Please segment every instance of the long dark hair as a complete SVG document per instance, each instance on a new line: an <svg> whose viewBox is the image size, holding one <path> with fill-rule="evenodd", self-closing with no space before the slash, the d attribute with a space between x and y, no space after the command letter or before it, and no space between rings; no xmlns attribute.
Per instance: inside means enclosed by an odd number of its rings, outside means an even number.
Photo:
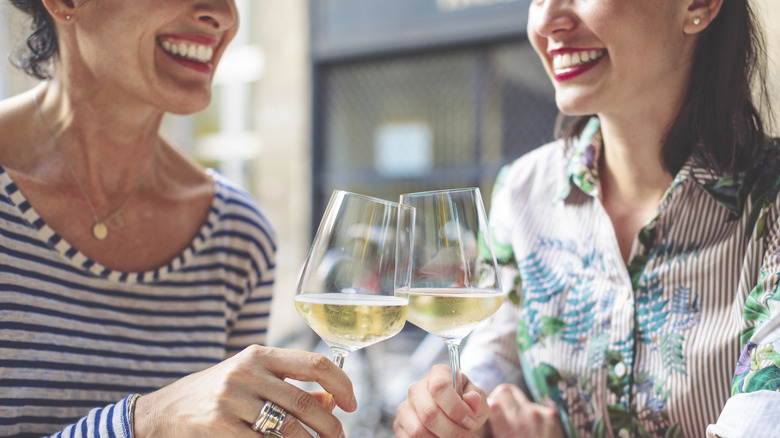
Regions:
<svg viewBox="0 0 780 438"><path fill-rule="evenodd" d="M33 32L27 37L25 49L21 50L16 61L17 65L30 75L39 79L51 79L51 74L50 70L51 62L58 52L58 42L54 26L50 16L40 0L9 0L14 6L32 18L31 28Z"/></svg>
<svg viewBox="0 0 780 438"><path fill-rule="evenodd" d="M767 58L763 33L747 0L725 0L718 15L701 34L694 54L694 64L686 97L678 115L665 140L662 152L664 164L673 175L677 173L691 154L695 152L710 170L719 173L734 174L750 170L760 160L767 133L761 110L771 119L771 106L767 84ZM556 126L557 136L572 139L580 134L590 116L578 116L572 117L561 115ZM757 88L755 93L761 105L755 106L751 88L754 84Z"/></svg>

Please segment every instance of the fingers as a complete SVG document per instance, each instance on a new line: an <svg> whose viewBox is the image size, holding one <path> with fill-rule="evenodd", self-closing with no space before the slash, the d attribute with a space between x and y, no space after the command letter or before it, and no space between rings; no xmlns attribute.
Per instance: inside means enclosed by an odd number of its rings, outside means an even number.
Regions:
<svg viewBox="0 0 780 438"><path fill-rule="evenodd" d="M311 394L290 383L275 378L267 381L260 387L255 388L257 399L272 401L286 410L288 416L295 417L317 432L323 438L340 436L343 429L340 421Z"/></svg>
<svg viewBox="0 0 780 438"><path fill-rule="evenodd" d="M494 438L513 437L531 437L535 436L558 437L564 436L556 405L548 399L541 405L529 400L520 388L514 385L501 384L488 397L490 416L490 429Z"/></svg>
<svg viewBox="0 0 780 438"><path fill-rule="evenodd" d="M464 383L464 389L463 400L470 408L478 426L488 421L489 416L489 406L487 396L484 390L471 383L465 374L463 375Z"/></svg>
<svg viewBox="0 0 780 438"><path fill-rule="evenodd" d="M407 400L398 407L394 430L397 436L407 436L416 438L433 436L458 438L476 436L470 431L478 426L475 414L472 409L457 393L452 385L451 374L447 365L436 365L424 379L411 385L409 389ZM470 393L472 398L480 396L477 391ZM479 405L478 401L474 404Z"/></svg>
<svg viewBox="0 0 780 438"><path fill-rule="evenodd" d="M292 416L288 414L285 419L280 430L280 431L285 438L311 438L311 435L305 428L297 419ZM330 437L334 435L320 435L323 437ZM335 437L337 437L340 435L335 435Z"/></svg>
<svg viewBox="0 0 780 438"><path fill-rule="evenodd" d="M358 407L354 394L352 383L346 374L328 358L319 354L294 350L280 349L256 346L252 346L244 350L248 354L253 356L253 361L264 369L274 374L281 379L290 378L299 381L315 382L332 395L337 405L347 412L352 412Z"/></svg>
<svg viewBox="0 0 780 438"><path fill-rule="evenodd" d="M394 436L397 438L436 438L436 436L427 429L418 418L415 410L408 400L400 404L397 410L396 419L393 426Z"/></svg>
<svg viewBox="0 0 780 438"><path fill-rule="evenodd" d="M336 405L335 400L331 394L325 391L308 391L323 407L327 412L332 412Z"/></svg>
<svg viewBox="0 0 780 438"><path fill-rule="evenodd" d="M451 373L448 365L440 364L435 367L428 383L428 396L433 399L449 420L467 429L473 429L476 425L476 419L474 413L471 408L458 394L453 387ZM434 421L445 421L437 417Z"/></svg>

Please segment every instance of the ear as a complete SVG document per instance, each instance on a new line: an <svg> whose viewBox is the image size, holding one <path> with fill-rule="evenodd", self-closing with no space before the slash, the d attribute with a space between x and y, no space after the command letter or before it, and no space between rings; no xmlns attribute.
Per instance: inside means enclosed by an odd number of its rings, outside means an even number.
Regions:
<svg viewBox="0 0 780 438"><path fill-rule="evenodd" d="M77 7L72 0L42 0L43 5L54 20L58 22L67 24L73 22L75 19L75 14Z"/></svg>
<svg viewBox="0 0 780 438"><path fill-rule="evenodd" d="M689 34L695 34L700 32L707 28L712 21L716 18L720 10L724 0L686 0L688 3L688 8L685 14L685 21L683 29L684 33Z"/></svg>

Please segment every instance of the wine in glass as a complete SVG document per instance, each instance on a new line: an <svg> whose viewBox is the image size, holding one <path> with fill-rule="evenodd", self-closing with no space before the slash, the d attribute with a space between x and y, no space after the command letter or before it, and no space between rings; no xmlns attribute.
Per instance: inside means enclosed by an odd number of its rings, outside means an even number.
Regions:
<svg viewBox="0 0 780 438"><path fill-rule="evenodd" d="M405 194L401 195L401 204L412 206L416 208L412 269L408 284L399 284L399 296L404 295L409 297L407 320L424 330L443 339L447 344L452 373L453 385L458 393L462 393L459 353L460 343L475 327L495 313L502 304L503 294L488 228L488 224L479 188L464 188Z"/></svg>
<svg viewBox="0 0 780 438"><path fill-rule="evenodd" d="M396 283L407 284L410 271L412 225L415 213L412 207L362 195L336 190L332 195L322 219L302 271L295 299L296 309L306 322L332 350L333 361L341 368L348 353L391 337L398 333L405 325L408 299L404 295L395 296Z"/></svg>

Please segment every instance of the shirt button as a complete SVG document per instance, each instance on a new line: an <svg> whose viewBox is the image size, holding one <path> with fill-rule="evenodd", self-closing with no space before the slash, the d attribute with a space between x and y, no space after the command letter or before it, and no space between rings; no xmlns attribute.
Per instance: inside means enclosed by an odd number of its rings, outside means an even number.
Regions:
<svg viewBox="0 0 780 438"><path fill-rule="evenodd" d="M625 376L627 371L627 368L623 362L618 362L614 367L614 372L617 377L621 378Z"/></svg>

